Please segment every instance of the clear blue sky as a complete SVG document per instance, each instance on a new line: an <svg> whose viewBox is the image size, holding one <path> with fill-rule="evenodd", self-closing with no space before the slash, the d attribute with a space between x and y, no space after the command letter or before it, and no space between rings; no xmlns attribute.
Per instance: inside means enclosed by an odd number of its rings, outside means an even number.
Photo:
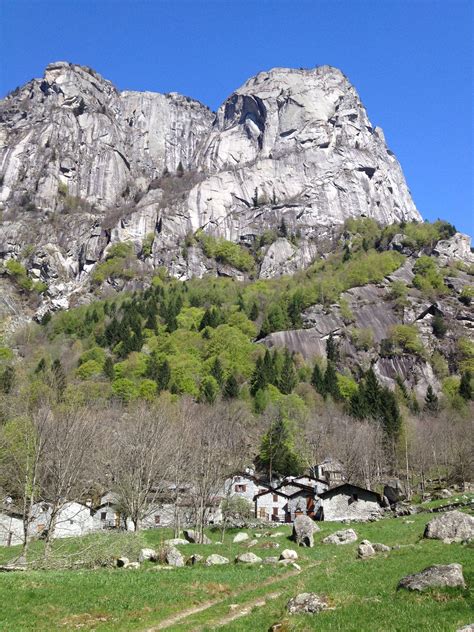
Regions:
<svg viewBox="0 0 474 632"><path fill-rule="evenodd" d="M473 0L76 0L0 0L0 34L1 38L0 95L35 77L40 77L49 61L65 60L91 66L122 89L147 90L162 92L177 91L198 99L214 109L251 75L274 66L307 67L325 64L340 67L358 89L373 124L383 127L389 145L399 158L417 206L426 219L444 218L454 222L459 229L474 235L473 161L473 38Z"/></svg>

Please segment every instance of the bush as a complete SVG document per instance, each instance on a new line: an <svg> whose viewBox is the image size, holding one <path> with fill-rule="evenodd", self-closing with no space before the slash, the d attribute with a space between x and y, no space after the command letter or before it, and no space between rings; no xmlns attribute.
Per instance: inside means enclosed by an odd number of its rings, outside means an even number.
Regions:
<svg viewBox="0 0 474 632"><path fill-rule="evenodd" d="M125 403L127 403L139 396L139 390L136 384L130 380L126 378L120 378L115 380L112 384L112 392L115 397L119 399Z"/></svg>
<svg viewBox="0 0 474 632"><path fill-rule="evenodd" d="M91 359L84 362L76 369L76 375L82 380L87 380L94 376L102 374L103 366L103 362L99 362Z"/></svg>
<svg viewBox="0 0 474 632"><path fill-rule="evenodd" d="M442 276L439 272L438 268L434 260L427 256L421 256L416 262L413 268L415 275L413 279L413 286L425 293L430 293L434 290L439 291L446 291L446 287Z"/></svg>
<svg viewBox="0 0 474 632"><path fill-rule="evenodd" d="M415 354L419 355L423 355L423 347L421 342L418 337L418 331L415 325L393 325L390 331L390 340L394 346L399 348L403 352Z"/></svg>
<svg viewBox="0 0 474 632"><path fill-rule="evenodd" d="M242 271L249 272L254 269L255 262L252 256L242 247L234 243L221 238L215 238L199 230L195 237L201 245L204 252L207 257L215 259L216 261L228 264Z"/></svg>

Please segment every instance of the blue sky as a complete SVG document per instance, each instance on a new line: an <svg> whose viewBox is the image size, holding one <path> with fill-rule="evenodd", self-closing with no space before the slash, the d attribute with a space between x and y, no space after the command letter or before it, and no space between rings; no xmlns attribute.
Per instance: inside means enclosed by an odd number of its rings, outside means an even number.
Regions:
<svg viewBox="0 0 474 632"><path fill-rule="evenodd" d="M473 82L473 0L94 0L0 0L0 38L3 46L0 64L0 92L1 96L32 78L42 76L44 67L51 61L64 60L91 66L122 89L147 90L162 92L177 91L198 99L214 109L251 75L274 66L307 67L328 64L341 68L357 88L373 123L383 128L389 145L400 160L417 207L426 219L441 217L454 222L459 229L474 235Z"/></svg>

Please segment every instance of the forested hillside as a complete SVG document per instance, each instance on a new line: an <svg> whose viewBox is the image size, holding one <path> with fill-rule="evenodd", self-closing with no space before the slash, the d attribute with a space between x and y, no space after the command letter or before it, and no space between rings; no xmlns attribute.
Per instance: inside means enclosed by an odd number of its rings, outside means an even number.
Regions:
<svg viewBox="0 0 474 632"><path fill-rule="evenodd" d="M40 323L31 323L4 338L0 352L1 428L3 446L9 445L19 428L46 409L59 418L71 410L87 410L87 416L106 420L133 417L138 409L161 410L172 410L194 400L195 414L186 418L191 426L214 407L229 421L228 431L245 436L242 459L283 474L297 473L329 454L342 460L355 481L374 486L386 473L404 471L417 479L434 474L467 481L472 473L472 402L474 367L472 266L444 255L440 244L455 238L455 229L445 222L396 224L381 228L373 219L348 219L334 247L325 256L292 277L239 281L226 277L208 277L181 282L168 276L164 268L133 292L134 258L126 243L117 244L92 276L97 299L76 308L45 315ZM258 260L258 251L207 239L202 246L210 255L235 265L237 256L250 270ZM26 274L7 264L3 279L21 292L25 306L32 297ZM262 235L262 241L299 238L282 225L279 233ZM122 291L104 293L104 280L127 279ZM104 471L96 479L106 485ZM201 243L199 232L191 241Z"/></svg>

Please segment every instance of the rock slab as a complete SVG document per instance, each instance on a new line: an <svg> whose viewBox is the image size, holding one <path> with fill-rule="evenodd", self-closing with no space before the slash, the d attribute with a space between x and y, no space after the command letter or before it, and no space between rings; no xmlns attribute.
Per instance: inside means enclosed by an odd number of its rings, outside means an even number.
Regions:
<svg viewBox="0 0 474 632"><path fill-rule="evenodd" d="M404 588L413 591L423 591L429 588L436 587L460 587L465 588L465 582L462 570L462 565L456 563L446 565L434 565L425 569L421 572L404 577L399 583L398 588Z"/></svg>

